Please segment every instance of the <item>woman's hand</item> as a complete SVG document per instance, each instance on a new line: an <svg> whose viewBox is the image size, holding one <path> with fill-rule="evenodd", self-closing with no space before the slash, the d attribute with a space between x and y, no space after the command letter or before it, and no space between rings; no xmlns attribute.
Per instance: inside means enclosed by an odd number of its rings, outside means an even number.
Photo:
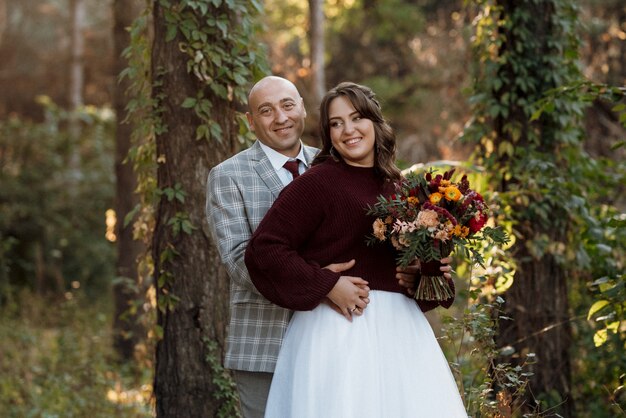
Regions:
<svg viewBox="0 0 626 418"><path fill-rule="evenodd" d="M327 304L338 313L344 316L349 320L351 320L352 314L361 315L369 302L369 287L367 287L367 282L363 280L363 284L357 285L367 292L365 296L360 298L365 305L355 303L354 306L351 305L342 309L339 305L334 302L327 296L323 302ZM353 259L347 262L335 263L323 267L336 273L341 273L350 269L357 263ZM345 278L350 276L341 276ZM352 310L354 307L358 307L356 309ZM348 315L345 315L347 311Z"/></svg>
<svg viewBox="0 0 626 418"><path fill-rule="evenodd" d="M397 267L397 272L396 277L400 285L406 288L408 293L412 296L414 295L417 281L420 276L420 263L417 258L415 261L405 268ZM452 257L446 257L440 260L443 265L439 268L443 272L443 276L448 280L452 279L451 278L452 267L449 265L452 261Z"/></svg>
<svg viewBox="0 0 626 418"><path fill-rule="evenodd" d="M347 276L341 276L331 291L328 293L327 298L338 308L340 313L350 321L352 320L352 315L361 315L369 302L369 291L368 282L359 277Z"/></svg>

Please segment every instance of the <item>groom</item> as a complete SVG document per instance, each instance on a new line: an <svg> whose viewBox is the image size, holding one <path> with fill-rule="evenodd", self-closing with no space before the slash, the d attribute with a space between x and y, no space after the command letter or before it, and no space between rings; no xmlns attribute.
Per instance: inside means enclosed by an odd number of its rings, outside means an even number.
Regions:
<svg viewBox="0 0 626 418"><path fill-rule="evenodd" d="M263 418L272 377L283 336L292 313L273 304L260 295L252 283L244 263L246 245L252 234L282 189L294 178L308 169L318 149L304 145L299 138L303 133L306 114L302 98L294 84L284 78L269 76L262 79L252 87L248 100L249 111L246 115L257 140L252 146L214 167L208 176L206 211L209 227L231 281L230 290L230 320L224 366L232 370L239 394L244 418ZM358 277L348 277L359 296L365 303L369 303L367 283ZM417 269L412 266L403 272L399 271L397 277L407 287L412 286ZM334 264L326 267L336 272L346 271L354 265L354 260L344 263ZM292 171L284 166L289 161L296 166ZM362 314L358 309L354 314ZM352 314L344 311L348 317Z"/></svg>

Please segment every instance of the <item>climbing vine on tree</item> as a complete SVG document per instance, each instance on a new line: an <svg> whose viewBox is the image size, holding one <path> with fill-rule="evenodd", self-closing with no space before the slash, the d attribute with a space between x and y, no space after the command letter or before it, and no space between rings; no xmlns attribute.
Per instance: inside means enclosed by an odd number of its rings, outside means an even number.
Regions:
<svg viewBox="0 0 626 418"><path fill-rule="evenodd" d="M512 286L504 295L504 314L512 320L501 323L498 342L507 354L502 356L518 363L526 352L536 352L538 360L530 378L532 397L527 391L525 409L534 406L541 411L551 408L566 415L573 414L571 399L587 395L592 402L610 404L605 394L580 393L590 389L576 384L580 373L572 359L575 352L588 350L584 342L575 347L571 328L585 328L584 318L591 302L584 289L608 261L623 259L607 218L617 215L608 198L623 179L623 165L591 158L585 151L581 118L588 101L584 89L574 90L574 94L549 94L562 86L573 86L582 79L578 66L577 11L575 3L563 0L509 1L478 0L472 3L476 10L474 46L475 56L473 72L475 77L472 98L473 118L465 132L464 138L477 144L476 160L485 167L490 183L501 199L503 217L510 220L515 243L510 252L517 267ZM609 385L619 384L619 375L605 375ZM569 300L574 288L581 297L571 307ZM597 402L598 394L605 398Z"/></svg>
<svg viewBox="0 0 626 418"><path fill-rule="evenodd" d="M131 64L125 74L133 79L133 87L136 97L129 107L132 116L139 124L131 157L139 174L139 189L143 200L134 215L135 229L152 247L148 259L155 279L157 318L155 329L157 337L155 389L158 416L170 416L176 411L188 411L189 416L237 416L236 405L230 396L211 396L229 389L228 376L214 367L221 355L226 325L228 280L204 225L205 182L210 168L237 151L248 139L248 126L240 110L245 107L248 85L267 73L263 51L253 39L256 28L253 18L261 11L261 4L253 0L172 1L160 0L153 3L131 29L132 43L127 52ZM154 23L154 40L148 38L150 20Z"/></svg>

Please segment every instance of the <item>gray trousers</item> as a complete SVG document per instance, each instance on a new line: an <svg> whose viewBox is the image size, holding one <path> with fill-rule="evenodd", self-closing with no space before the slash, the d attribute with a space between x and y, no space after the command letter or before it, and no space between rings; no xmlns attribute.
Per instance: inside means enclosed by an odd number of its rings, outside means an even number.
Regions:
<svg viewBox="0 0 626 418"><path fill-rule="evenodd" d="M236 384L240 399L240 402L243 418L263 418L271 384L273 373L263 372L254 372L237 370L233 370L233 377Z"/></svg>

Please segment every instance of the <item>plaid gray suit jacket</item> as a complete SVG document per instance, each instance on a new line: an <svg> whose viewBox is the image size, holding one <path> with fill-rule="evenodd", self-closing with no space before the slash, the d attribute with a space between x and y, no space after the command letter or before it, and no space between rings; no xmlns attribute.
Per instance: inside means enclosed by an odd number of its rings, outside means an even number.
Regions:
<svg viewBox="0 0 626 418"><path fill-rule="evenodd" d="M210 230L224 264L230 277L230 318L224 367L232 369L259 372L273 372L284 333L292 313L273 304L260 295L251 281L244 262L245 249L250 238L284 186L257 140L251 147L226 160L212 169L208 175L207 188L206 213ZM312 161L318 150L312 147L304 146L304 154L308 165Z"/></svg>

